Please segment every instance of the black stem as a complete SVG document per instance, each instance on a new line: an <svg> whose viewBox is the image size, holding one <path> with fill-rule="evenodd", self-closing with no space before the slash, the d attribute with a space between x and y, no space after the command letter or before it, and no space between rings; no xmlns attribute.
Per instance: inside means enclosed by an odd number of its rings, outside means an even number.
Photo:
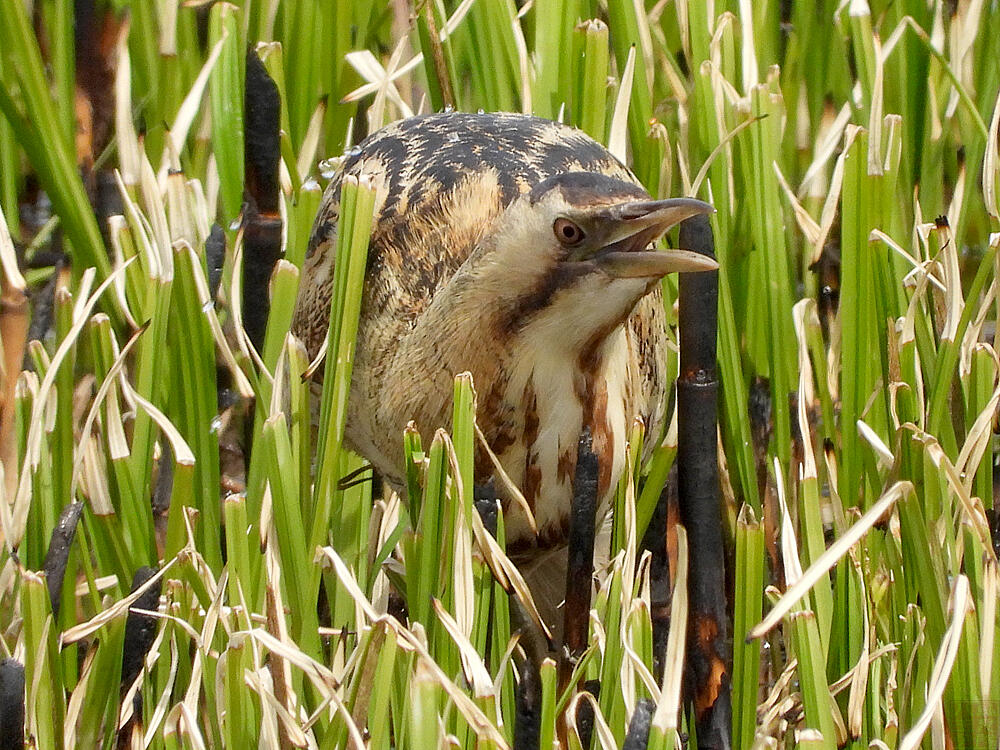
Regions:
<svg viewBox="0 0 1000 750"><path fill-rule="evenodd" d="M22 750L24 746L25 712L25 671L23 665L11 658L0 660L0 750Z"/></svg>
<svg viewBox="0 0 1000 750"><path fill-rule="evenodd" d="M538 666L531 657L524 659L519 666L519 682L515 697L516 704L513 745L514 750L538 750L540 742L540 733L541 683Z"/></svg>
<svg viewBox="0 0 1000 750"><path fill-rule="evenodd" d="M143 592L131 607L127 616L124 637L120 689L120 693L123 698L140 674L145 659L155 639L158 622L157 617L134 610L154 611L158 609L162 581L157 581ZM133 712L128 722L119 729L118 740L118 747L129 747L129 739L135 729L142 726L142 692L137 690L133 697ZM135 592L156 574L156 570L144 565L134 573L131 591Z"/></svg>
<svg viewBox="0 0 1000 750"><path fill-rule="evenodd" d="M66 506L61 513L56 525L51 534L49 547L43 564L54 621L58 620L62 588L70 552L78 523L83 509L83 503L73 503Z"/></svg>
<svg viewBox="0 0 1000 750"><path fill-rule="evenodd" d="M699 748L731 748L731 717L729 635L726 601L722 527L717 456L717 407L718 385L716 362L718 272L681 274L679 286L680 350L680 376L678 380L678 458L679 516L687 532L689 547L688 585L689 603L687 642L686 691L694 707ZM710 222L704 215L685 220L680 227L680 246L712 257L714 245Z"/></svg>
<svg viewBox="0 0 1000 750"><path fill-rule="evenodd" d="M586 648L592 587L598 487L598 459L592 448L592 438L589 428L585 428L579 440L577 460L573 483L573 493L568 536L568 557L564 614L563 646L560 657L559 682L561 687L565 687L572 673L574 663Z"/></svg>
<svg viewBox="0 0 1000 750"><path fill-rule="evenodd" d="M281 254L281 221L279 205L280 185L278 175L280 152L280 99L277 87L252 48L246 56L244 132L245 136L245 155L243 297L244 326L251 341L258 350L262 349L269 311L268 288L272 271Z"/></svg>
<svg viewBox="0 0 1000 750"><path fill-rule="evenodd" d="M641 698L636 704L635 710L630 720L628 730L621 750L645 750L648 744L651 723L655 710L655 705L649 698Z"/></svg>

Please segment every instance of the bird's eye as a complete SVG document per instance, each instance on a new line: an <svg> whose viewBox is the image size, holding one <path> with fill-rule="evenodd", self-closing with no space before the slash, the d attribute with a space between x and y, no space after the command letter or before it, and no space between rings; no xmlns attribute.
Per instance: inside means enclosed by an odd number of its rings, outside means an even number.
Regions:
<svg viewBox="0 0 1000 750"><path fill-rule="evenodd" d="M585 239L585 234L581 228L571 221L565 218L557 218L553 225L553 230L557 239L563 244L569 246L577 245Z"/></svg>

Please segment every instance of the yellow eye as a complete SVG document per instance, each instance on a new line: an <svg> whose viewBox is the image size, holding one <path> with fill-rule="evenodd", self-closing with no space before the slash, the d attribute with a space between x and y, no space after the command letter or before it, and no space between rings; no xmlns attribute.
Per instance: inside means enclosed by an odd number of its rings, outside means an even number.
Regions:
<svg viewBox="0 0 1000 750"><path fill-rule="evenodd" d="M568 219L564 218L557 218L553 225L553 230L556 237L560 243L569 246L575 246L584 240L586 235L580 227Z"/></svg>

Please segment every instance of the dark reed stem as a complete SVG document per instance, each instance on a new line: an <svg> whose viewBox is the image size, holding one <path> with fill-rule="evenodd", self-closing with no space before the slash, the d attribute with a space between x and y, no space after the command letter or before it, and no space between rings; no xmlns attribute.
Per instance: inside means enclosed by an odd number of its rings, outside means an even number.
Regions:
<svg viewBox="0 0 1000 750"><path fill-rule="evenodd" d="M57 621L60 605L62 588L70 552L78 523L83 509L83 503L74 502L66 506L61 513L50 537L50 542L43 565L50 598L53 619Z"/></svg>
<svg viewBox="0 0 1000 750"><path fill-rule="evenodd" d="M218 223L213 223L205 243L205 255L210 295L214 302L216 298L221 281L225 257L226 241L224 232Z"/></svg>
<svg viewBox="0 0 1000 750"><path fill-rule="evenodd" d="M281 221L279 205L280 186L278 174L280 155L280 99L278 89L253 49L247 52L245 86L245 155L243 291L244 326L251 341L258 350L262 349L270 305L268 287L274 266L281 255Z"/></svg>
<svg viewBox="0 0 1000 750"><path fill-rule="evenodd" d="M583 748L588 748L592 746L595 718L594 704L589 701L583 700L578 703L575 717L576 727ZM594 679L585 681L581 687L581 692L589 692L597 700L600 696L600 684L599 680Z"/></svg>
<svg viewBox="0 0 1000 750"><path fill-rule="evenodd" d="M21 750L24 746L25 711L25 677L23 665L11 658L5 658L0 663L0 750Z"/></svg>
<svg viewBox="0 0 1000 750"><path fill-rule="evenodd" d="M127 617L123 647L121 682L122 691L127 690L138 676L141 670L143 663L155 637L157 625L157 617L133 610L157 611L161 589L160 581L149 587L132 606ZM156 571L148 566L142 566L134 575L131 590L133 593L155 575Z"/></svg>
<svg viewBox="0 0 1000 750"><path fill-rule="evenodd" d="M540 739L541 682L538 665L534 659L529 656L521 661L518 668L519 680L515 696L515 714L513 745L514 750L539 750Z"/></svg>
<svg viewBox="0 0 1000 750"><path fill-rule="evenodd" d="M642 698L637 703L633 714L630 720L628 730L622 746L622 750L643 750L647 747L653 715L655 711L655 705L649 698Z"/></svg>
<svg viewBox="0 0 1000 750"><path fill-rule="evenodd" d="M728 647L729 627L727 612L717 453L717 405L718 385L716 359L718 272L681 274L679 285L680 349L680 376L678 380L678 467L679 515L689 538L689 609L687 641L686 692L694 707L699 748L731 748L731 661ZM715 254L712 232L708 217L699 216L683 221L680 230L680 247L711 256Z"/></svg>
<svg viewBox="0 0 1000 750"><path fill-rule="evenodd" d="M140 673L146 657L155 639L157 627L157 618L134 610L157 611L161 589L161 582L157 581L146 590L132 606L127 617L124 636L120 691L123 698ZM142 726L142 692L138 691L134 694L132 717L119 729L118 746L129 746L128 741L135 729ZM156 574L156 570L144 565L134 573L131 591L136 591Z"/></svg>
<svg viewBox="0 0 1000 750"><path fill-rule="evenodd" d="M592 448L592 436L586 427L579 440L577 460L573 483L573 495L568 536L568 558L564 615L563 646L560 654L559 677L560 689L564 688L570 679L575 661L586 649L593 574L593 563L596 527L598 476L598 459Z"/></svg>

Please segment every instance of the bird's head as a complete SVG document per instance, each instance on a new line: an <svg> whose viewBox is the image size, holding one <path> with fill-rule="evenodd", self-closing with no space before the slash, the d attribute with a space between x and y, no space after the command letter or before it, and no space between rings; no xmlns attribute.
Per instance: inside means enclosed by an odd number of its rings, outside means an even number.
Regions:
<svg viewBox="0 0 1000 750"><path fill-rule="evenodd" d="M488 250L479 267L497 296L505 300L503 315L509 330L523 330L529 326L551 332L554 343L572 346L591 339L595 331L609 330L624 321L640 300L668 273L712 270L718 267L713 259L687 250L658 250L655 245L665 232L686 218L715 211L708 203L688 198L653 200L639 185L596 172L568 172L548 178L514 201L497 219L489 235Z"/></svg>

